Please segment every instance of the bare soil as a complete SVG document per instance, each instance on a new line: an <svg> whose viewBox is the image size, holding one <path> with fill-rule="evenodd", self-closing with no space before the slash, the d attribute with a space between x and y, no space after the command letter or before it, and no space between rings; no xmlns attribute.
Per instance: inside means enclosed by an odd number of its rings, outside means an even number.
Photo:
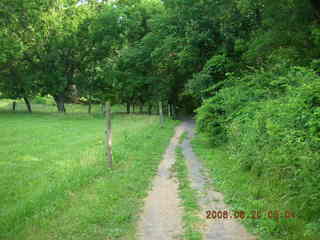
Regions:
<svg viewBox="0 0 320 240"><path fill-rule="evenodd" d="M159 167L157 175L154 180L152 189L146 199L143 211L138 224L138 229L137 238L140 240L168 240L179 239L183 232L182 223L182 210L178 193L178 184L176 179L171 175L170 170L175 161L175 148L180 145L182 149L185 160L186 158L191 185L199 194L199 204L201 208L201 216L204 222L202 231L204 239L209 240L256 240L256 238L247 232L243 226L239 222L234 219L206 219L206 210L224 211L230 209L223 201L223 195L212 188L209 184L209 179L205 169L194 153L190 142L194 134L194 122L191 120L185 120L181 125L177 127L175 135L171 140L170 144L167 149L163 159ZM179 138L184 131L188 132L188 136L181 145L179 143Z"/></svg>
<svg viewBox="0 0 320 240"><path fill-rule="evenodd" d="M165 153L164 158L160 164L157 175L154 180L152 189L145 201L144 209L138 224L138 239L143 240L166 240L177 239L182 232L182 209L180 206L180 201L178 197L178 184L176 179L172 177L170 169L175 161L175 150L179 142L179 138L183 131L180 125L176 130L175 136L171 140L170 144Z"/></svg>

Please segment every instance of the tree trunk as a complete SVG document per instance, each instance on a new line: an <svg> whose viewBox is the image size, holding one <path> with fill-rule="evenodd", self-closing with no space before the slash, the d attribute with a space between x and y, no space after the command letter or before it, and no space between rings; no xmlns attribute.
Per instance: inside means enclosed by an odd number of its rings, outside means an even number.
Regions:
<svg viewBox="0 0 320 240"><path fill-rule="evenodd" d="M89 96L88 101L88 114L91 114L91 100Z"/></svg>
<svg viewBox="0 0 320 240"><path fill-rule="evenodd" d="M164 110L164 115L168 115L168 110L169 112L168 105L169 104L166 104L163 106Z"/></svg>
<svg viewBox="0 0 320 240"><path fill-rule="evenodd" d="M143 110L144 104L141 104L140 107L140 113L143 113Z"/></svg>
<svg viewBox="0 0 320 240"><path fill-rule="evenodd" d="M127 114L130 114L130 103L126 103L126 108Z"/></svg>
<svg viewBox="0 0 320 240"><path fill-rule="evenodd" d="M113 162L112 155L112 135L111 118L111 106L110 101L107 101L106 104L106 115L105 113L106 119L106 154L107 166L110 168L112 168L112 160Z"/></svg>
<svg viewBox="0 0 320 240"><path fill-rule="evenodd" d="M172 115L171 112L171 104L168 104L168 116L170 119Z"/></svg>
<svg viewBox="0 0 320 240"><path fill-rule="evenodd" d="M91 114L91 103L89 103L88 106L88 114Z"/></svg>
<svg viewBox="0 0 320 240"><path fill-rule="evenodd" d="M62 113L65 112L66 112L66 110L64 104L64 97L61 93L61 95L55 96L54 99L56 103L58 112Z"/></svg>
<svg viewBox="0 0 320 240"><path fill-rule="evenodd" d="M160 119L160 123L161 129L163 126L164 121L163 116L163 112L162 103L163 102L159 101L159 111Z"/></svg>
<svg viewBox="0 0 320 240"><path fill-rule="evenodd" d="M101 113L104 114L105 114L105 104L101 103Z"/></svg>
<svg viewBox="0 0 320 240"><path fill-rule="evenodd" d="M175 112L176 107L175 104L172 104L171 107L172 119L176 119L176 110Z"/></svg>
<svg viewBox="0 0 320 240"><path fill-rule="evenodd" d="M132 112L135 113L135 104L132 104Z"/></svg>
<svg viewBox="0 0 320 240"><path fill-rule="evenodd" d="M16 109L16 101L13 101L12 105L12 109L15 113Z"/></svg>
<svg viewBox="0 0 320 240"><path fill-rule="evenodd" d="M148 114L151 115L152 113L152 108L153 108L152 104L149 104L148 107Z"/></svg>
<svg viewBox="0 0 320 240"><path fill-rule="evenodd" d="M27 107L29 113L32 113L32 110L31 105L28 99L28 98L25 97L23 98Z"/></svg>

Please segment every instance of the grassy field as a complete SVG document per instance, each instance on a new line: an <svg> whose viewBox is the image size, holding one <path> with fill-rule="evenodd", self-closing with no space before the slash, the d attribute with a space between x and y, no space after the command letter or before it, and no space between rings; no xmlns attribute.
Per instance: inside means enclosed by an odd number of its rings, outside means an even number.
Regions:
<svg viewBox="0 0 320 240"><path fill-rule="evenodd" d="M34 112L53 113L57 113L57 108L55 102L50 98L40 98L40 100L33 100L32 107L32 111ZM81 104L65 104L66 109L68 114L69 113L85 113L89 110L87 110L87 105ZM8 112L12 112L12 102L14 101L7 99L0 99L0 112L3 111ZM17 100L16 103L16 111L19 112L27 112L27 108L23 100ZM92 104L92 113L95 114L99 114L102 112L101 105L96 104ZM125 106L121 105L117 105L113 106L113 111L116 112L124 112L126 111ZM42 101L47 103L41 103Z"/></svg>
<svg viewBox="0 0 320 240"><path fill-rule="evenodd" d="M87 115L85 107L73 106L77 113L70 114L46 113L47 106L36 105L36 109L40 110L32 114L21 112L12 113L8 111L8 102L0 101L0 169L0 239L7 240L84 239L117 239L134 232L137 215L159 162L172 134L177 122L167 120L164 128L160 130L157 116L113 114L113 141L114 167L112 171L107 169L104 151L104 117L100 114Z"/></svg>

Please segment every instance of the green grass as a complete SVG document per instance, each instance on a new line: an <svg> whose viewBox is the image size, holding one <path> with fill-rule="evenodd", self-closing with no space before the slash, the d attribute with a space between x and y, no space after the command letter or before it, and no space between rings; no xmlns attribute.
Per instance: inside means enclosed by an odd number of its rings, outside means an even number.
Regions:
<svg viewBox="0 0 320 240"><path fill-rule="evenodd" d="M45 113L42 108L40 112L31 114L20 112L12 113L5 110L0 111L1 124L0 129L0 165L1 169L0 176L0 239L11 240L80 239L117 239L134 232L135 224L138 214L150 185L150 181L154 175L177 122L167 120L164 128L160 129L158 119L154 116L118 114L113 116L113 143L114 167L112 171L106 168L106 163L104 151L104 127L105 121L102 115L97 114L89 115L81 113L72 114ZM83 108L82 113L87 109Z"/></svg>
<svg viewBox="0 0 320 240"><path fill-rule="evenodd" d="M57 112L57 108L53 100L48 102L50 102L50 104L42 104L35 100L34 100L31 105L32 105L32 111L38 113L40 112L45 113L55 113ZM84 104L65 104L65 106L67 113L86 113L88 108L88 106ZM12 104L13 100L5 99L0 99L0 112L12 112ZM23 100L17 100L16 103L16 112L27 112L27 108ZM101 105L97 104L92 104L92 111L91 109L92 114L99 114L102 112ZM125 106L121 105L114 105L113 107L113 111L116 112L124 112L126 111Z"/></svg>
<svg viewBox="0 0 320 240"><path fill-rule="evenodd" d="M179 139L179 144L182 144L184 140L188 137L188 133L186 131L182 133Z"/></svg>
<svg viewBox="0 0 320 240"><path fill-rule="evenodd" d="M181 147L177 147L176 152L176 161L173 167L173 171L175 171L179 182L179 195L181 199L184 211L183 218L183 225L184 233L182 237L186 240L202 240L202 235L200 231L200 226L202 222L199 214L200 208L197 202L197 192L193 189L192 189L190 181L188 175L188 171L184 157L182 153ZM182 134L183 138L186 137L186 134Z"/></svg>
<svg viewBox="0 0 320 240"><path fill-rule="evenodd" d="M259 236L261 240L291 240L296 239L315 240L320 238L312 236L306 236L303 234L305 230L303 222L298 216L303 213L295 212L296 218L284 218L285 211L291 211L291 209L287 209L285 200L273 199L272 191L274 191L274 185L266 185L264 182L249 171L243 171L239 164L229 157L227 144L219 147L213 148L208 138L202 135L198 135L193 141L193 148L204 164L209 171L211 177L212 183L218 191L223 192L225 197L225 201L231 206L233 211L244 211L246 215L252 216L252 211L259 211L261 214L261 218L257 219L248 218L242 221L250 231ZM279 218L275 217L271 218L267 215L269 211L276 211L279 210L281 215ZM282 186L277 185L278 192L282 190Z"/></svg>

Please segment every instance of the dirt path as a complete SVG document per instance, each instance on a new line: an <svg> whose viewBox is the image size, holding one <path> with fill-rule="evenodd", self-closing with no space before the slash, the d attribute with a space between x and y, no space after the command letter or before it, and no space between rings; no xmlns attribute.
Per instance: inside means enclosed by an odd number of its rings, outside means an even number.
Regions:
<svg viewBox="0 0 320 240"><path fill-rule="evenodd" d="M182 233L182 210L180 207L180 201L178 197L178 187L177 180L171 176L170 168L175 163L175 150L179 142L179 138L183 131L181 124L176 130L175 136L171 140L170 144L165 153L164 158L160 164L157 175L154 180L152 190L149 195L145 200L145 203L142 215L138 224L138 240L168 240L177 239L177 236Z"/></svg>
<svg viewBox="0 0 320 240"><path fill-rule="evenodd" d="M229 220L222 219L218 220L206 219L206 210L213 210L217 211L229 209L224 203L222 194L213 190L210 186L208 189L208 177L201 163L197 158L192 149L190 141L194 134L194 122L191 120L187 120L177 127L175 135L171 140L170 144L158 169L158 173L153 182L153 187L149 195L145 200L144 208L138 224L138 240L168 240L179 239L179 235L183 234L182 223L182 210L180 206L180 201L178 195L178 186L177 181L170 173L170 169L175 160L175 149L179 144L181 147L186 160L192 187L199 192L199 204L201 208L201 215L205 222L203 232L203 240L255 240L256 238L246 232L243 226L233 219ZM188 136L181 145L179 143L179 138L183 132L187 132Z"/></svg>
<svg viewBox="0 0 320 240"><path fill-rule="evenodd" d="M204 235L204 239L223 240L255 240L255 237L246 232L245 228L238 222L233 219L220 219L214 220L210 219L206 219L206 210L213 210L217 211L221 210L223 211L229 209L227 205L223 201L223 195L210 187L208 187L208 176L204 168L192 150L192 147L190 141L194 134L194 121L188 120L182 124L183 129L188 133L188 136L181 145L185 160L186 158L189 175L191 181L192 187L198 191L200 196L199 203L202 210L201 216L204 218L205 224L203 231Z"/></svg>

